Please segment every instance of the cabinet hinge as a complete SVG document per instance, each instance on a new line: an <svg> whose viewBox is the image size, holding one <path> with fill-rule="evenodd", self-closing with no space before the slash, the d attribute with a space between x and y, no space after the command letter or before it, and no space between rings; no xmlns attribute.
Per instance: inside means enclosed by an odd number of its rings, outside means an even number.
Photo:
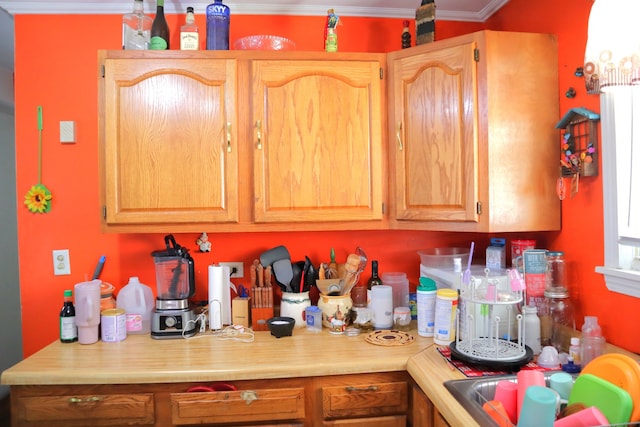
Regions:
<svg viewBox="0 0 640 427"><path fill-rule="evenodd" d="M477 202L476 209L476 211L477 215L481 215L482 213L482 204L481 202Z"/></svg>
<svg viewBox="0 0 640 427"><path fill-rule="evenodd" d="M102 215L104 220L108 219L107 218L107 211L106 206L103 206L102 209Z"/></svg>
<svg viewBox="0 0 640 427"><path fill-rule="evenodd" d="M383 80L384 78L384 72L382 67L380 67L379 72L380 80Z"/></svg>
<svg viewBox="0 0 640 427"><path fill-rule="evenodd" d="M382 203L382 213L384 216L385 212L385 205L386 204Z"/></svg>
<svg viewBox="0 0 640 427"><path fill-rule="evenodd" d="M101 71L100 69L101 75L101 77L104 78L105 76L105 67L102 63L101 67Z"/></svg>
<svg viewBox="0 0 640 427"><path fill-rule="evenodd" d="M479 57L479 50L480 49L476 48L474 50L474 60L475 62L479 62L480 58Z"/></svg>

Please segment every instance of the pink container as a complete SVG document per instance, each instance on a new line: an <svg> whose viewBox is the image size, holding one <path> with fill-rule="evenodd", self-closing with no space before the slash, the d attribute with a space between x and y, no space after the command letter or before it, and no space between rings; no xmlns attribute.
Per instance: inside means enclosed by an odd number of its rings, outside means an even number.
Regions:
<svg viewBox="0 0 640 427"><path fill-rule="evenodd" d="M508 416L511 423L515 425L517 422L518 406L517 402L518 392L518 385L514 382L506 380L500 380L496 385L496 389L494 397L494 400L500 401Z"/></svg>
<svg viewBox="0 0 640 427"><path fill-rule="evenodd" d="M552 425L555 427L585 427L605 425L609 424L608 420L596 406L592 406L570 415L559 419Z"/></svg>

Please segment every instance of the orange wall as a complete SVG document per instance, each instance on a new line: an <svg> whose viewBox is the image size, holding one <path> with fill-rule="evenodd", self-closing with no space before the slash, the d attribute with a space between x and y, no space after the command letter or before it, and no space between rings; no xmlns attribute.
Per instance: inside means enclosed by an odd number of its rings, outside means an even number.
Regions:
<svg viewBox="0 0 640 427"><path fill-rule="evenodd" d="M45 215L32 215L22 205L18 209L18 227L24 356L28 356L57 338L57 316L64 291L91 274L100 255L108 256L101 278L121 288L133 274L155 289L155 279L150 252L163 247L163 234L102 234L99 225L97 151L97 49L119 49L121 42L120 15L17 15L15 19L15 44L17 192L20 199L37 180L37 146L36 105L42 105L44 110L43 182L54 194L53 209ZM239 260L248 263L266 249L281 244L287 245L294 260L309 255L315 262L327 260L330 247L335 247L338 257L344 257L358 245L364 248L370 257L380 260L380 271L406 271L414 287L419 275L417 250L428 247L451 245L468 246L472 238L480 249L485 247L490 236L454 233L385 231L364 232L263 233L219 234L207 228L214 250L207 254L198 253L194 242L198 234L175 234L178 243L192 248L196 266L197 298L206 299L206 266L214 262ZM601 324L610 341L638 352L638 343L631 343L617 327L617 317L602 304L607 298L618 305L639 303L606 292L601 278L591 271L602 260L602 201L600 178L584 180L577 198L563 202L564 228L562 233L522 234L504 237L536 238L541 246L566 250L579 275L581 306L602 319ZM581 83L570 76L576 66L580 65L584 41L583 31L590 0L580 0L568 11L549 13L560 8L553 0L545 0L535 3L513 0L489 24L494 29L509 29L511 24L532 31L558 32L561 46L561 92L570 83L578 89ZM257 33L279 34L293 39L300 50L321 50L323 17L267 17L233 16L230 39ZM401 19L356 18L345 17L340 32L339 46L341 51L386 52L397 49L400 43ZM482 29L481 23L437 22L436 37L440 39ZM52 276L51 249L70 249L71 276ZM63 145L58 142L58 123L62 120L76 121L76 145ZM511 19L522 11L527 20L539 14L539 21L548 27L533 28ZM177 46L177 30L183 16L168 16L173 46ZM561 111L588 101L579 89L579 97L569 103L563 98ZM203 16L197 16L199 25L204 28Z"/></svg>
<svg viewBox="0 0 640 427"><path fill-rule="evenodd" d="M594 271L595 267L604 263L602 177L581 178L578 193L573 199L567 197L562 204L563 214L562 231L551 243L551 247L565 250L570 269L572 298L579 300L579 317L576 317L578 326L582 327L584 314L598 316L604 334L610 342L635 352L640 352L640 346L634 326L640 324L640 299L630 297L608 291L602 276ZM559 50L560 110L562 115L573 107L585 107L599 113L599 96L586 95L583 79L575 76L574 71L583 64L588 18L593 0L558 1L552 0L541 0L534 2L523 0L510 0L499 12L486 22L488 29L553 33L558 35ZM575 88L577 96L571 100L563 95L570 86Z"/></svg>

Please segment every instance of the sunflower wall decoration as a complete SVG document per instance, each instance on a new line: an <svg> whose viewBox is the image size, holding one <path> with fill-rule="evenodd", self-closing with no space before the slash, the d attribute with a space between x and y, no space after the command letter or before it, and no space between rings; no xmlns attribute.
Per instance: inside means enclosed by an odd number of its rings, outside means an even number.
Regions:
<svg viewBox="0 0 640 427"><path fill-rule="evenodd" d="M31 187L25 196L24 203L28 210L33 213L48 213L51 209L52 195L50 191L46 186L42 184L42 137L43 129L42 106L38 106L37 109L38 137L38 183Z"/></svg>

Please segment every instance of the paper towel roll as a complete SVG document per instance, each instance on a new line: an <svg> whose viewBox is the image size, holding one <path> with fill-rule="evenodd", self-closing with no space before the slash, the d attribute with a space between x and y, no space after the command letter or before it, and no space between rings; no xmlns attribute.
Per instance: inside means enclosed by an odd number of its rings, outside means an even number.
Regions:
<svg viewBox="0 0 640 427"><path fill-rule="evenodd" d="M209 319L210 329L215 330L222 329L223 325L227 325L231 324L231 308L230 285L230 269L228 266L208 265L208 291Z"/></svg>

